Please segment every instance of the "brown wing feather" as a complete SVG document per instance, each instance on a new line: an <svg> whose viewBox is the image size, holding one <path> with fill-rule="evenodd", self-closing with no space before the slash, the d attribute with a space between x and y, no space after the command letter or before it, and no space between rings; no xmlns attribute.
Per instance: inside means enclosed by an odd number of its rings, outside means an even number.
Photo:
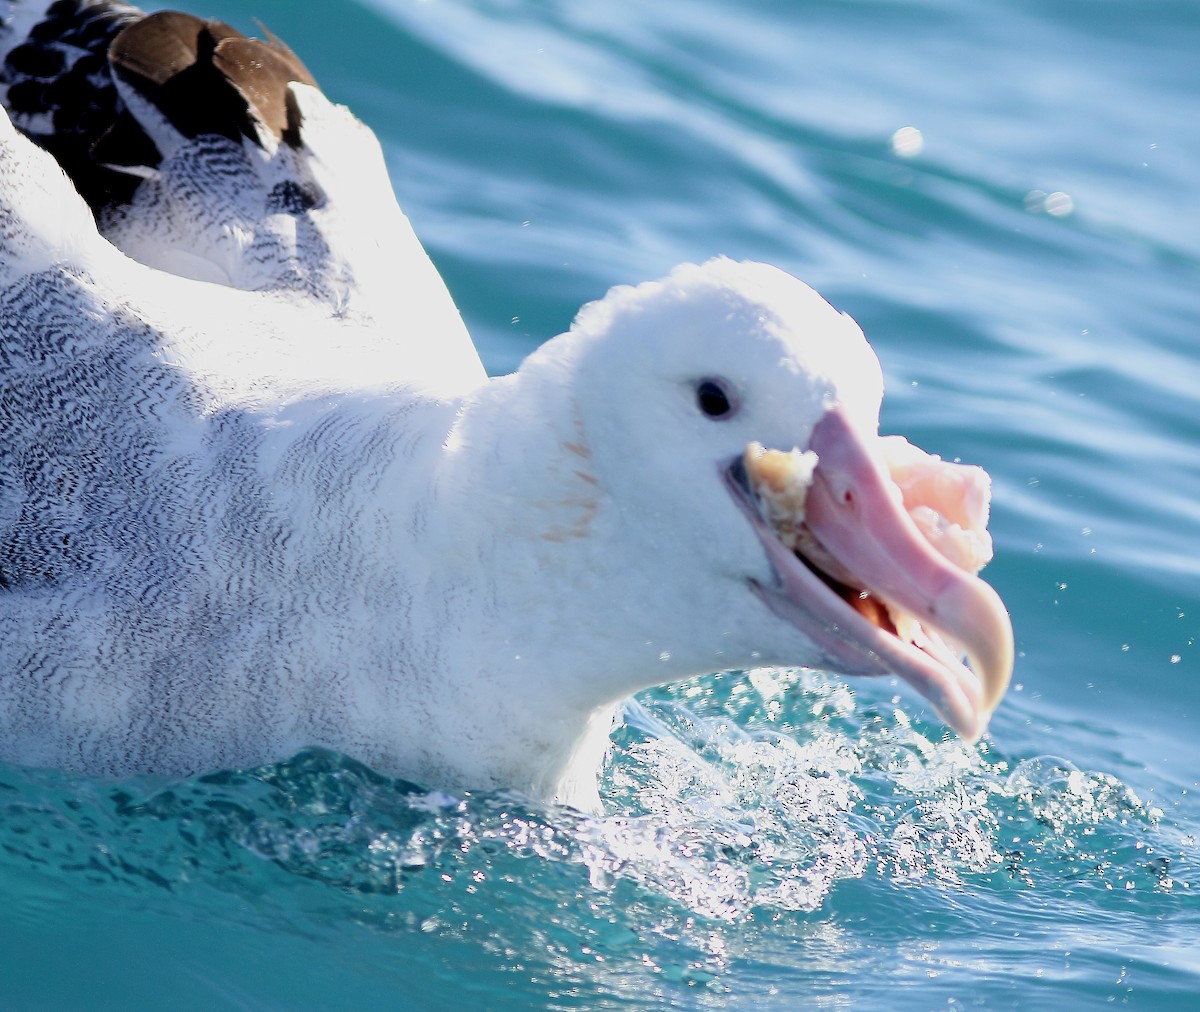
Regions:
<svg viewBox="0 0 1200 1012"><path fill-rule="evenodd" d="M276 138L298 146L300 118L289 98L288 84L293 81L316 84L309 72L290 50L271 41L250 39L221 21L201 19L186 13L169 11L152 14L122 30L109 49L109 60L115 74L149 100L185 137L214 134L236 139L241 135L257 142L256 122L267 128Z"/></svg>
<svg viewBox="0 0 1200 1012"><path fill-rule="evenodd" d="M138 121L114 86L114 78L135 89L185 138L214 134L239 142L243 137L259 144L264 131L294 148L300 145L301 118L287 85L294 81L316 86L313 77L291 50L268 31L265 41L251 39L225 23L172 10L148 15L118 0L57 0L21 39L0 20L0 94L16 126L54 155L96 213L129 202L142 179L141 167L155 168L161 164L161 124Z"/></svg>
<svg viewBox="0 0 1200 1012"><path fill-rule="evenodd" d="M294 147L299 146L300 116L287 86L291 82L317 85L308 70L286 46L281 48L275 43L239 37L223 39L217 46L213 58L214 65L242 97L261 123L278 138Z"/></svg>

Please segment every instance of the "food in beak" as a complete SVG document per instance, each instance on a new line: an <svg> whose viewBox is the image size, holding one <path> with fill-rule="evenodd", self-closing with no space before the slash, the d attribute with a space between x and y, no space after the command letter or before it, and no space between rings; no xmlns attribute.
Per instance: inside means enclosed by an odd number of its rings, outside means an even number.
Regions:
<svg viewBox="0 0 1200 1012"><path fill-rule="evenodd" d="M817 460L816 453L794 449L788 452L765 448L761 443L751 442L744 451L743 465L752 482L759 509L786 548L795 549L800 538L804 517L804 504Z"/></svg>
<svg viewBox="0 0 1200 1012"><path fill-rule="evenodd" d="M778 451L751 443L740 464L756 510L756 527L779 578L779 588L758 590L778 614L803 627L832 661L850 674L897 673L933 701L942 717L967 739L978 738L1010 681L1013 659L1012 623L994 590L975 575L991 557L991 540L986 530L990 485L984 470L945 462L897 438L860 433L839 406L816 423L808 450ZM958 660L965 652L970 670Z"/></svg>

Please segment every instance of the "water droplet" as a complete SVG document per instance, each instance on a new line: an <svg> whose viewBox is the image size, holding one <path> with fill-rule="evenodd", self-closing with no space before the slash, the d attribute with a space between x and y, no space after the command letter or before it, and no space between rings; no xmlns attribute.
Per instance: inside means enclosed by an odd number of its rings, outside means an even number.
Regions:
<svg viewBox="0 0 1200 1012"><path fill-rule="evenodd" d="M1056 217L1063 217L1072 213L1074 209L1073 199L1069 194L1062 192L1055 192L1048 195L1045 200L1044 209L1046 213Z"/></svg>
<svg viewBox="0 0 1200 1012"><path fill-rule="evenodd" d="M923 135L919 129L911 126L905 126L896 130L891 139L891 147L894 154L901 157L914 157L922 152L924 144Z"/></svg>
<svg viewBox="0 0 1200 1012"><path fill-rule="evenodd" d="M1025 209L1032 213L1045 213L1055 217L1063 217L1072 213L1074 209L1073 198L1067 193L1060 191L1049 193L1039 190L1032 190L1027 193L1023 201Z"/></svg>

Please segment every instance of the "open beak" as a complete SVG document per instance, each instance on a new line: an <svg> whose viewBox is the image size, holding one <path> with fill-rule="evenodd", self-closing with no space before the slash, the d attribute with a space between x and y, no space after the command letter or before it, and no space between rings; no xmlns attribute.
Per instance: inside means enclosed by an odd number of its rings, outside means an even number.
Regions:
<svg viewBox="0 0 1200 1012"><path fill-rule="evenodd" d="M1011 679L1014 650L1010 618L997 593L969 570L950 560L913 521L910 509L951 511L942 503L907 503L879 456L838 406L818 420L809 443L807 467L800 468L786 499L791 516L784 521L762 507L771 490L750 458L729 468L728 483L761 540L778 579L774 587L753 583L753 589L776 614L800 628L823 652L830 665L845 674L898 674L932 702L943 719L968 741L980 737ZM955 468L927 456L933 467ZM970 668L958 659L965 652Z"/></svg>

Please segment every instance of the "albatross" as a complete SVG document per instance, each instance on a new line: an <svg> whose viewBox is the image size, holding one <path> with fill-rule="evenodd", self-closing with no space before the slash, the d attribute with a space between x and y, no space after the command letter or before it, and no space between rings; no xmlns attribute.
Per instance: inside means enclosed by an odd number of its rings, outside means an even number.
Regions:
<svg viewBox="0 0 1200 1012"><path fill-rule="evenodd" d="M533 798L598 809L597 775L620 702L639 689L708 672L778 664L905 679L963 738L977 739L1009 683L1013 660L1012 626L997 593L977 575L990 556L987 474L879 434L881 367L856 323L783 269L721 258L679 267L662 280L611 289L508 375L489 379L447 290L396 202L377 140L349 111L328 101L300 60L278 39L252 40L225 24L173 11L148 15L112 0L0 3L0 349L0 760L106 776L146 772L173 776L278 761L307 746L327 747L429 788L513 788Z"/></svg>

